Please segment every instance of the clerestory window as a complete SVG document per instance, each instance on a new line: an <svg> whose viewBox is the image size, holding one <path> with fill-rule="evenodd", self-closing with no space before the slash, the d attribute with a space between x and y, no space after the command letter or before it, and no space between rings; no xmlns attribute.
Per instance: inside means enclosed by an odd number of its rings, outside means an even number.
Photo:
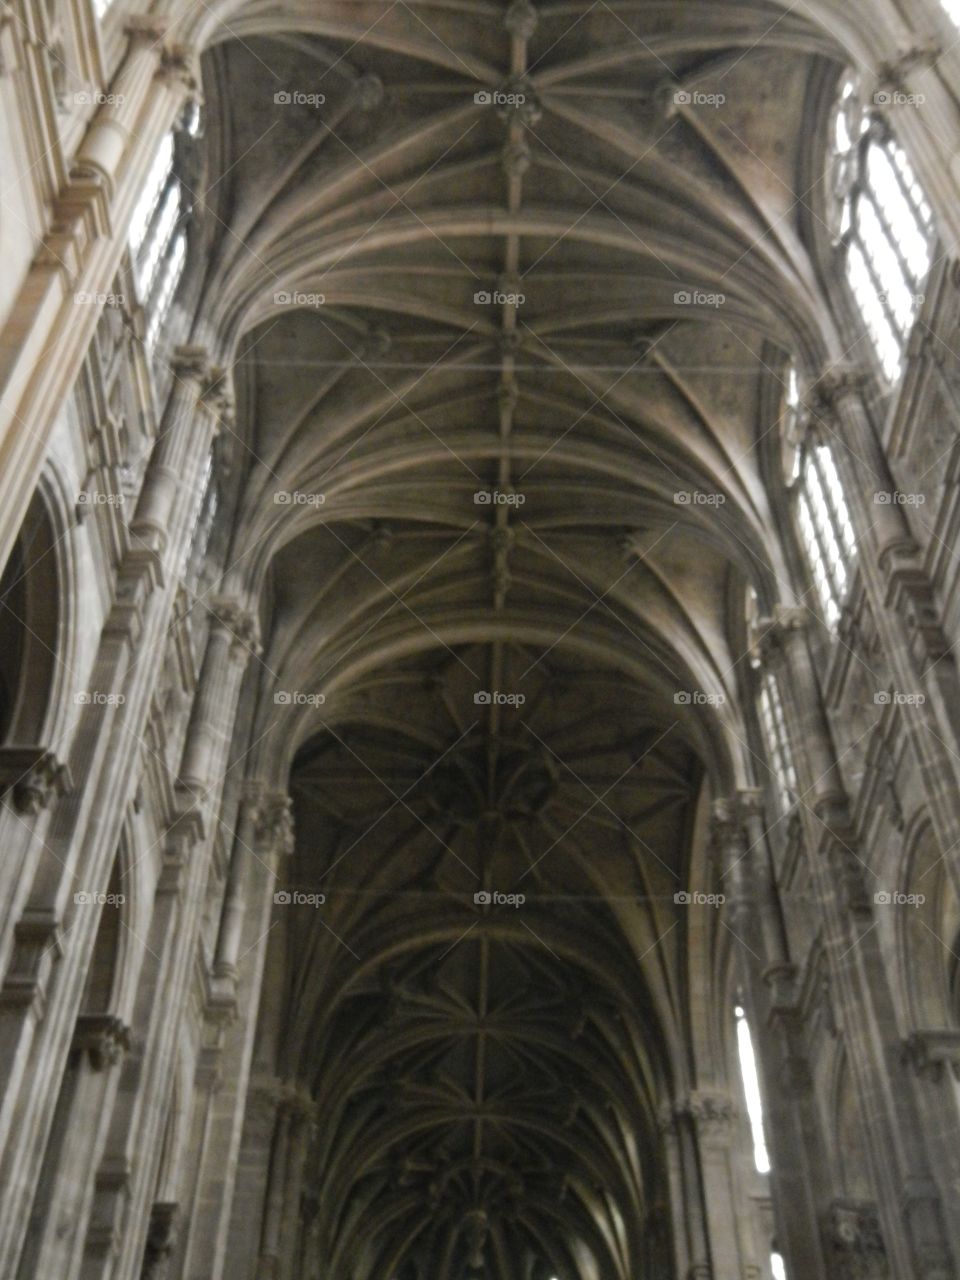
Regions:
<svg viewBox="0 0 960 1280"><path fill-rule="evenodd" d="M893 385L899 380L907 340L923 298L923 288L931 264L934 235L932 211L909 160L882 117L863 108L855 79L848 77L842 85L835 114L831 161L835 230L842 247L847 281L886 380ZM960 0L953 1L960 11Z"/></svg>

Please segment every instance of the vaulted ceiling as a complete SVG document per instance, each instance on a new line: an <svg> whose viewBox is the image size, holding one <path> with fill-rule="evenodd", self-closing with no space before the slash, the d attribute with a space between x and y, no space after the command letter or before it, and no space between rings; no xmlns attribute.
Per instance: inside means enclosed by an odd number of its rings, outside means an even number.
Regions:
<svg viewBox="0 0 960 1280"><path fill-rule="evenodd" d="M484 1274L531 1280L668 1275L657 1107L676 1090L705 1084L691 1045L721 928L681 912L673 894L705 872L694 847L705 791L742 782L737 676L743 655L729 637L746 579L781 575L757 445L776 425L761 418L787 349L815 342L820 294L800 233L798 176L808 81L833 46L795 11L770 3L345 3L244 6L204 65L213 187L206 201L221 230L208 265L209 322L237 344L239 515L231 557L262 589L269 626L263 720L291 769L298 835L290 882L327 900L284 917L287 979L278 1070L309 1080L321 1106L312 1173L332 1276L434 1280Z"/></svg>

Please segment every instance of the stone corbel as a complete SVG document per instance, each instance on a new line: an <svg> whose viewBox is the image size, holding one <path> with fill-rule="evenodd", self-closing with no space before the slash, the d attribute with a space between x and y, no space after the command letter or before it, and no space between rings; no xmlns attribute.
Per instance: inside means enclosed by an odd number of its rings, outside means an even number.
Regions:
<svg viewBox="0 0 960 1280"><path fill-rule="evenodd" d="M877 68L876 91L872 96L873 106L882 108L892 104L890 98L893 92L902 92L906 85L906 79L909 73L917 69L928 69L934 67L944 51L941 42L931 39L923 43L897 52L893 57L882 62Z"/></svg>
<svg viewBox="0 0 960 1280"><path fill-rule="evenodd" d="M863 366L851 364L838 364L828 369L812 382L803 397L802 408L810 420L810 429L822 432L824 425L831 423L837 418L843 400L848 396L861 396L871 383L870 374Z"/></svg>
<svg viewBox="0 0 960 1280"><path fill-rule="evenodd" d="M158 74L162 79L172 84L181 84L191 93L196 94L200 92L201 81L197 51L192 47L176 42L172 42L163 46Z"/></svg>
<svg viewBox="0 0 960 1280"><path fill-rule="evenodd" d="M119 1063L130 1048L130 1028L120 1019L110 1014L82 1014L78 1016L72 1048L82 1057L86 1057L94 1071L100 1072Z"/></svg>
<svg viewBox="0 0 960 1280"><path fill-rule="evenodd" d="M231 599L222 597L214 600L210 607L211 620L223 627L229 633L232 642L231 648L241 655L257 657L261 652L260 633L258 616L241 602Z"/></svg>
<svg viewBox="0 0 960 1280"><path fill-rule="evenodd" d="M916 662L925 667L934 664L951 653L951 647L942 628L940 614L928 576L921 566L915 544L905 541L888 547L880 554L880 566L885 578L887 590L885 604L905 619L910 632L911 652Z"/></svg>
<svg viewBox="0 0 960 1280"><path fill-rule="evenodd" d="M246 798L258 848L266 850L276 849L281 854L292 854L294 847L294 835L291 798L285 792L270 790L260 783L254 782L248 788Z"/></svg>
<svg viewBox="0 0 960 1280"><path fill-rule="evenodd" d="M67 793L73 787L69 767L53 753L40 746L2 746L0 750L0 793L11 793L14 806L18 812L35 816L56 797Z"/></svg>
<svg viewBox="0 0 960 1280"><path fill-rule="evenodd" d="M13 952L7 973L0 991L0 1008L25 1010L32 1007L38 1016L42 1014L47 979L52 965L62 956L63 950L59 919L50 911L27 911L15 926Z"/></svg>
<svg viewBox="0 0 960 1280"><path fill-rule="evenodd" d="M945 1078L948 1067L955 1080L960 1081L960 1029L928 1029L914 1032L904 1040L902 1048L902 1059L905 1064L911 1066L918 1076L933 1083L940 1083Z"/></svg>
<svg viewBox="0 0 960 1280"><path fill-rule="evenodd" d="M156 1201L151 1208L146 1243L140 1276L141 1280L160 1280L169 1258L176 1247L179 1223L179 1204L175 1202Z"/></svg>
<svg viewBox="0 0 960 1280"><path fill-rule="evenodd" d="M824 1234L829 1256L834 1260L831 1272L839 1280L865 1280L888 1275L888 1266L877 1209L874 1204L849 1200L836 1200L830 1205L824 1224Z"/></svg>

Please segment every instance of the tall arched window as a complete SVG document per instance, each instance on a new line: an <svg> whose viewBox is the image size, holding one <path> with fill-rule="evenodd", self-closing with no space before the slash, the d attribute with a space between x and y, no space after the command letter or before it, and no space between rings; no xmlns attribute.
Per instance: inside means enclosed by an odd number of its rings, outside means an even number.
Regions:
<svg viewBox="0 0 960 1280"><path fill-rule="evenodd" d="M835 230L843 249L847 280L886 379L893 385L899 378L907 339L923 297L922 291L931 262L934 237L932 211L904 151L897 143L883 118L864 109L855 79L848 77L841 88L835 116L832 162Z"/></svg>
<svg viewBox="0 0 960 1280"><path fill-rule="evenodd" d="M856 541L848 506L834 459L832 448L818 435L816 422L805 421L802 416L798 376L792 367L787 378L785 393L785 448L792 453L792 465L789 483L796 491L796 511L801 537L827 625L833 629L839 619L856 557Z"/></svg>
<svg viewBox="0 0 960 1280"><path fill-rule="evenodd" d="M763 670L758 673L757 704L770 772L773 781L780 810L785 813L792 807L799 792L782 701L776 676L771 670ZM757 593L750 587L747 596L747 625L751 646L755 645L759 627ZM754 650L752 664L756 670L761 664L759 654Z"/></svg>
<svg viewBox="0 0 960 1280"><path fill-rule="evenodd" d="M147 317L146 344L153 346L169 311L185 265L187 250L187 233L185 222L189 202L176 166L176 135L172 131L164 137L155 156L131 220L130 246L138 295ZM195 113L190 115L189 131L195 134L197 123Z"/></svg>

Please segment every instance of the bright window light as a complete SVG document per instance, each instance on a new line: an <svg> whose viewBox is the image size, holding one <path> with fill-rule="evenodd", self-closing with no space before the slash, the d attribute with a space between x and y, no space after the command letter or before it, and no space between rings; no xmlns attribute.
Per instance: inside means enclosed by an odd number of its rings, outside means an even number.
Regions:
<svg viewBox="0 0 960 1280"><path fill-rule="evenodd" d="M856 304L887 381L894 385L900 376L907 339L924 297L922 290L931 264L934 235L932 210L903 149L896 143L882 118L868 114L861 106L855 80L846 80L839 96L835 120L833 159L836 230L845 249L846 276ZM959 15L960 0L953 0Z"/></svg>
<svg viewBox="0 0 960 1280"><path fill-rule="evenodd" d="M735 1010L738 1050L743 1085L753 1140L755 1165L758 1172L767 1173L771 1169L764 1135L762 1107L756 1061L749 1027L743 1007L737 1006Z"/></svg>
<svg viewBox="0 0 960 1280"><path fill-rule="evenodd" d="M774 1280L787 1280L787 1274L782 1256L775 1251L771 1256L771 1272Z"/></svg>

